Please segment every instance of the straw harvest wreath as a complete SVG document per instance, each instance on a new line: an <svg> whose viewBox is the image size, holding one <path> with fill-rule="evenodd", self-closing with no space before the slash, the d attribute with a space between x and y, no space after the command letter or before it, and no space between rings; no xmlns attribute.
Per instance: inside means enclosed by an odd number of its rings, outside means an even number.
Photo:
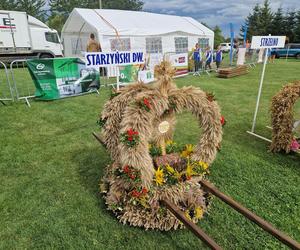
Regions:
<svg viewBox="0 0 300 250"><path fill-rule="evenodd" d="M288 153L291 151L300 151L300 138L297 138L295 134L296 130L299 129L300 122L294 120L293 109L296 102L300 96L300 80L293 83L285 86L272 98L271 114L272 122L272 136L271 151L275 152L284 151Z"/></svg>
<svg viewBox="0 0 300 250"><path fill-rule="evenodd" d="M153 86L137 83L124 88L107 102L101 115L99 122L102 128L102 140L109 152L113 161L111 165L107 166L105 175L100 185L101 191L105 194L105 198L108 209L113 211L121 222L150 229L170 230L179 228L183 226L172 214L159 203L160 199L167 198L185 213L188 218L195 222L202 218L208 207L208 196L198 183L208 172L208 168L215 158L222 136L221 116L219 107L212 96L195 87L184 87L180 89L171 81L174 71L169 62L164 61L154 70L158 80ZM196 117L202 130L198 145L186 145L182 147L172 140L175 127L175 113L179 113L185 109L191 111Z"/></svg>

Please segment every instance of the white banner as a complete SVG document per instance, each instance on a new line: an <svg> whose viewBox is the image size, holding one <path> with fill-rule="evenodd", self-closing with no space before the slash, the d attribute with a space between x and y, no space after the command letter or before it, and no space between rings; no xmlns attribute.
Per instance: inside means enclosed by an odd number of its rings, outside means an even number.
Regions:
<svg viewBox="0 0 300 250"><path fill-rule="evenodd" d="M263 61L264 54L265 48L264 50L263 48L259 50L257 63L262 63Z"/></svg>
<svg viewBox="0 0 300 250"><path fill-rule="evenodd" d="M251 45L251 49L270 48L283 48L285 44L286 37L284 36L253 36L252 39Z"/></svg>
<svg viewBox="0 0 300 250"><path fill-rule="evenodd" d="M144 52L136 52L124 51L120 52L116 51L117 52L86 52L85 55L85 59L86 67L90 67L97 68L107 66L123 65L138 64L143 64L144 62Z"/></svg>
<svg viewBox="0 0 300 250"><path fill-rule="evenodd" d="M245 62L246 48L239 48L238 51L237 65L244 65Z"/></svg>

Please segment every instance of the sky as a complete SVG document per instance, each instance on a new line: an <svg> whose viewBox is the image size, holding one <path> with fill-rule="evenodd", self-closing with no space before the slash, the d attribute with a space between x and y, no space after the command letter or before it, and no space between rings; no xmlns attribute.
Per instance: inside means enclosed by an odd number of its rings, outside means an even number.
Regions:
<svg viewBox="0 0 300 250"><path fill-rule="evenodd" d="M229 37L229 23L232 22L234 26L235 33L239 33L240 28L245 19L252 10L256 3L261 4L265 1L263 0L205 0L207 1L199 0L143 0L144 4L143 10L146 11L158 13L193 17L195 19L199 21L204 22L211 27L220 26L225 37ZM300 0L270 0L270 5L273 11L277 10L281 6L284 11L289 10L300 9Z"/></svg>

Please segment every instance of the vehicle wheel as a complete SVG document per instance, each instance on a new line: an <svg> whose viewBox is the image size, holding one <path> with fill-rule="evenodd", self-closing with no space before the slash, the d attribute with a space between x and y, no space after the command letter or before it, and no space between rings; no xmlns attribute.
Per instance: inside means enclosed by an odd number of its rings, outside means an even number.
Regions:
<svg viewBox="0 0 300 250"><path fill-rule="evenodd" d="M300 59L300 52L298 55L297 53L295 57L297 58L295 59Z"/></svg>
<svg viewBox="0 0 300 250"><path fill-rule="evenodd" d="M54 57L50 54L41 54L39 57L41 59L52 58Z"/></svg>

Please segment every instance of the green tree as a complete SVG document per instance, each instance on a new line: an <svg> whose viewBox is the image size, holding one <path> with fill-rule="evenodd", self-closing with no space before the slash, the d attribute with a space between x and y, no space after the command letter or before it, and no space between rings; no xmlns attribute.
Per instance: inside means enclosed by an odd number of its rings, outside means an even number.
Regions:
<svg viewBox="0 0 300 250"><path fill-rule="evenodd" d="M130 10L135 10L137 11L142 10L143 6L144 3L142 1L138 0L102 0L103 9L104 8L109 9L113 9Z"/></svg>
<svg viewBox="0 0 300 250"><path fill-rule="evenodd" d="M296 18L296 23L294 32L295 36L294 42L296 42L300 43L300 9L297 13Z"/></svg>
<svg viewBox="0 0 300 250"><path fill-rule="evenodd" d="M0 9L3 10L16 10L17 8L17 1L15 0L1 0L0 3Z"/></svg>
<svg viewBox="0 0 300 250"><path fill-rule="evenodd" d="M295 38L295 32L294 34L296 27L297 23L296 22L296 13L295 11L291 11L287 13L285 17L285 26L284 24L285 31L285 35L286 35L289 42L294 42Z"/></svg>
<svg viewBox="0 0 300 250"><path fill-rule="evenodd" d="M50 16L47 22L47 25L53 29L56 29L59 33L60 35L61 31L61 30L64 24L66 19L63 15L57 14L56 15Z"/></svg>
<svg viewBox="0 0 300 250"><path fill-rule="evenodd" d="M271 34L274 35L285 35L285 19L284 14L282 8L278 8L276 12L274 14L273 19L271 25Z"/></svg>
<svg viewBox="0 0 300 250"><path fill-rule="evenodd" d="M248 15L245 21L245 24L241 27L240 31L240 36L243 37L244 33L244 27L246 26L248 27L247 32L247 39L250 40L253 35L257 35L261 33L262 32L258 29L260 28L259 26L261 9L259 5L257 4L253 7L252 13L251 13Z"/></svg>
<svg viewBox="0 0 300 250"><path fill-rule="evenodd" d="M261 35L267 35L271 33L272 32L272 28L273 14L271 11L269 0L265 0L263 5L260 10L259 21L258 25Z"/></svg>
<svg viewBox="0 0 300 250"><path fill-rule="evenodd" d="M45 16L46 10L44 9L45 5L45 0L1 0L0 3L0 9L7 10L22 11L43 21L45 20Z"/></svg>
<svg viewBox="0 0 300 250"><path fill-rule="evenodd" d="M214 34L214 47L217 48L220 44L220 43L224 42L224 39L225 41L223 34L222 36L222 31L219 26L215 26L214 30L213 28Z"/></svg>

